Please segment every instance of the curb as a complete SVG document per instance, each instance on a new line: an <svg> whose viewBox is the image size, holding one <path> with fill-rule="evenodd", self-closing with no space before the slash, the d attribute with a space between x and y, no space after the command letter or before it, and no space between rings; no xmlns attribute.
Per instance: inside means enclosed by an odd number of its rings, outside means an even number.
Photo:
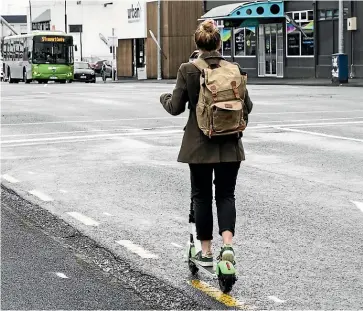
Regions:
<svg viewBox="0 0 363 311"><path fill-rule="evenodd" d="M279 86L283 85L290 86L302 86L335 87L363 87L363 82L355 83L338 84L334 84L330 82L320 82L318 79L316 82L312 81L295 81L275 81L251 80L247 82L247 85L267 85L271 86L274 85ZM152 79L148 80L123 80L111 81L111 83L120 83L118 84L127 83L143 83L166 84L176 84L176 80L157 80Z"/></svg>

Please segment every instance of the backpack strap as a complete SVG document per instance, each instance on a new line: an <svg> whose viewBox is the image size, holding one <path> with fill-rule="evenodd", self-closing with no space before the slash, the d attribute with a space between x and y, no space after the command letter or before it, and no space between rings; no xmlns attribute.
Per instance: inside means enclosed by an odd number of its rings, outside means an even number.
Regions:
<svg viewBox="0 0 363 311"><path fill-rule="evenodd" d="M192 61L194 62L192 62L195 67L197 67L198 70L202 72L203 72L203 69L205 69L209 68L209 64L203 59L202 58L198 58L194 60Z"/></svg>

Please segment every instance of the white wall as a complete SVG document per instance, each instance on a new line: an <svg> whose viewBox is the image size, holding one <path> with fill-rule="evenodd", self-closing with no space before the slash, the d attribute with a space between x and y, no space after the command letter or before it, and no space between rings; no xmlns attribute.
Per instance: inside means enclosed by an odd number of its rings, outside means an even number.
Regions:
<svg viewBox="0 0 363 311"><path fill-rule="evenodd" d="M146 27L146 0L106 0L100 1L82 0L79 6L76 0L67 0L67 25L78 24L83 24L82 43L83 57L87 57L96 56L102 58L111 59L112 57L108 47L103 43L99 37L99 32L107 38L112 35L112 28L115 28L115 35L120 39L143 38L147 38ZM32 16L33 20L47 9L51 9L51 28L53 24L55 29L64 31L65 24L64 19L64 0L32 0ZM135 8L139 3L141 8L140 13L140 21L128 22L128 10L132 4ZM72 33L75 42L78 46L78 51L74 53L76 58L80 58L80 34ZM112 5L103 6L108 2L113 2Z"/></svg>

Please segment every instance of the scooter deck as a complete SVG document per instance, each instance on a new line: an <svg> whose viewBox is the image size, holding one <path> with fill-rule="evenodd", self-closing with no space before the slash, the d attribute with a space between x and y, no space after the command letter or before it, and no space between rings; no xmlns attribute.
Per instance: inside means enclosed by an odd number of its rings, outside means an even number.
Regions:
<svg viewBox="0 0 363 311"><path fill-rule="evenodd" d="M215 264L211 267L206 267L202 266L196 262L193 258L188 259L195 264L198 268L201 271L213 277L214 278L218 278L216 274L215 275L215 270L216 262L213 263Z"/></svg>

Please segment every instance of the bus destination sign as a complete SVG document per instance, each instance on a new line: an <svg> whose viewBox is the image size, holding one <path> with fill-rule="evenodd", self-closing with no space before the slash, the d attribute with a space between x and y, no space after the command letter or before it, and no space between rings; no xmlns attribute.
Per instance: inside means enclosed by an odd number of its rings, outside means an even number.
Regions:
<svg viewBox="0 0 363 311"><path fill-rule="evenodd" d="M63 37L54 37L42 36L41 38L41 42L65 42L65 38Z"/></svg>

